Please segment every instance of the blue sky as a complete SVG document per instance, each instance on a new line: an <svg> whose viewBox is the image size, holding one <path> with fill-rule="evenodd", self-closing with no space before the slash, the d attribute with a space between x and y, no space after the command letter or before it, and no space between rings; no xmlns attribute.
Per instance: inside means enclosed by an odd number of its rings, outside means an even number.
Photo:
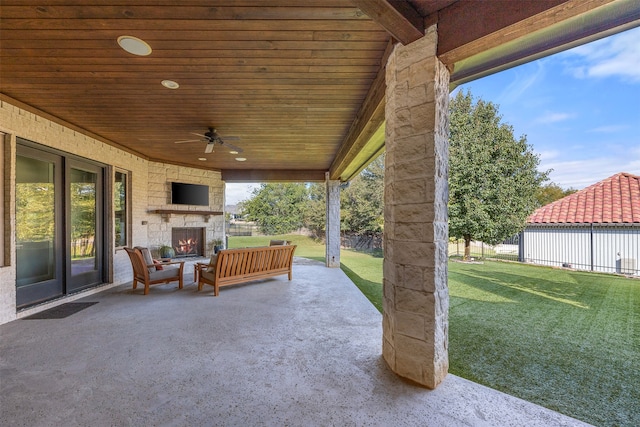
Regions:
<svg viewBox="0 0 640 427"><path fill-rule="evenodd" d="M553 169L549 179L562 187L581 189L618 172L626 172L640 175L640 27L493 75L461 86L459 90L470 90L474 97L497 104L503 121L513 127L516 139L525 134L528 142L540 157L540 170Z"/></svg>
<svg viewBox="0 0 640 427"><path fill-rule="evenodd" d="M561 187L581 189L621 171L640 175L640 27L462 85L457 90L470 90L473 96L498 105L503 122L512 125L516 139L525 134L534 152L540 156L540 170L553 169L549 178ZM251 191L256 185L246 184L227 184L225 204L233 204L250 197Z"/></svg>

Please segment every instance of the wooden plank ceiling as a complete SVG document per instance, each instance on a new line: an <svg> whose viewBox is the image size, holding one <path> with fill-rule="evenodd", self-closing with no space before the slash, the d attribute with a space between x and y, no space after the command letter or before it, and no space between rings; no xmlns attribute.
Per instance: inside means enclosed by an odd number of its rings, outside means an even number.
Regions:
<svg viewBox="0 0 640 427"><path fill-rule="evenodd" d="M380 148L361 151L382 125L384 105L384 65L387 53L396 39L406 43L420 36L425 24L439 19L452 35L443 41L450 65L488 47L483 45L469 51L457 52L488 34L476 25L461 38L457 18L478 9L476 1L418 0L407 2L380 0L187 0L134 0L128 1L50 0L44 3L22 0L3 0L0 12L0 90L4 99L44 113L104 141L155 161L223 171L229 181L277 179L321 180L331 168L333 178L346 179ZM495 3L482 18L495 23L495 31L566 2L562 0L527 2L532 7L512 8L495 21ZM239 138L230 142L244 149L238 156L217 145L213 153L204 154L206 142L173 143L182 140L199 139L195 134L204 134L209 127L215 127L220 135ZM135 56L124 51L117 43L118 36L131 35L146 41L153 50L149 56ZM174 90L161 86L163 80L173 80L181 86Z"/></svg>

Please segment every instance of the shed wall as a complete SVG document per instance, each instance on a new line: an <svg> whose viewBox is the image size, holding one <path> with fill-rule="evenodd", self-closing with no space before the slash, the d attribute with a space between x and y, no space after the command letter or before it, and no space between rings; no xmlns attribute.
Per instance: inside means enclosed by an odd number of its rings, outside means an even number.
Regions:
<svg viewBox="0 0 640 427"><path fill-rule="evenodd" d="M567 225L528 225L523 234L524 238L523 246L525 262L553 266L561 266L570 267L582 270L633 275L640 275L640 224L569 224Z"/></svg>

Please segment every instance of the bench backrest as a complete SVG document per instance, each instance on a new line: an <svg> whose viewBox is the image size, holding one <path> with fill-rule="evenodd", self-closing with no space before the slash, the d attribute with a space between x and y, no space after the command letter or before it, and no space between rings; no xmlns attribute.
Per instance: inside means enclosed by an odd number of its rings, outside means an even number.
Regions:
<svg viewBox="0 0 640 427"><path fill-rule="evenodd" d="M218 252L216 263L216 277L220 278L240 276L259 276L260 274L272 271L290 271L292 265L293 257L296 245L287 245L285 246L272 246L222 250Z"/></svg>

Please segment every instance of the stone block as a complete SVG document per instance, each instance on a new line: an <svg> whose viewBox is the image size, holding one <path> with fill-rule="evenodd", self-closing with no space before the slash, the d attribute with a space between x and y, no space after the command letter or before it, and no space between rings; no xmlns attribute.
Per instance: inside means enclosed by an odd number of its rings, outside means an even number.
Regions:
<svg viewBox="0 0 640 427"><path fill-rule="evenodd" d="M414 313L410 313L398 311L395 315L395 332L401 334L423 341L427 339L425 332L425 319L422 315Z"/></svg>
<svg viewBox="0 0 640 427"><path fill-rule="evenodd" d="M427 142L429 138L429 134L414 134L412 125L406 125L401 128L403 132L398 132L398 137L394 142L390 143L390 149L394 151L396 165L402 164L405 161L415 161L420 159L424 159L428 157Z"/></svg>
<svg viewBox="0 0 640 427"><path fill-rule="evenodd" d="M431 188L435 188L435 183L432 183L433 179L433 170L429 166L428 161L427 163L428 158L414 159L416 158L401 158L396 171L394 178L400 181L420 177L426 179Z"/></svg>
<svg viewBox="0 0 640 427"><path fill-rule="evenodd" d="M414 201L416 203L410 204L397 204L392 206L397 222L410 219L414 222L423 222L427 223L431 222L434 215L434 208L433 203Z"/></svg>
<svg viewBox="0 0 640 427"><path fill-rule="evenodd" d="M395 304L395 290L396 288L394 283L387 279L383 279L383 297L388 301L394 304Z"/></svg>
<svg viewBox="0 0 640 427"><path fill-rule="evenodd" d="M394 186L395 189L394 194L394 204L408 204L413 203L417 200L429 202L433 197L429 197L429 193L427 190L427 184L424 178L419 177L418 179L414 179L399 181Z"/></svg>
<svg viewBox="0 0 640 427"><path fill-rule="evenodd" d="M394 335L390 332L388 333L383 333L382 353L383 357L386 362L391 368L391 369L395 371L395 350L393 346L386 337Z"/></svg>
<svg viewBox="0 0 640 427"><path fill-rule="evenodd" d="M435 311L435 299L434 294L407 288L396 286L395 295L396 300L395 302L395 306L398 311L402 311L410 313L421 313L426 317L431 318Z"/></svg>
<svg viewBox="0 0 640 427"><path fill-rule="evenodd" d="M436 73L436 64L437 58L434 56L429 56L413 63L409 67L408 85L410 89L427 84L435 79Z"/></svg>
<svg viewBox="0 0 640 427"><path fill-rule="evenodd" d="M436 104L428 102L430 103L422 103L410 107L411 123L415 133L427 131L432 132L435 126L435 112ZM434 144L431 140L430 144Z"/></svg>
<svg viewBox="0 0 640 427"><path fill-rule="evenodd" d="M413 265L404 265L403 268L403 279L400 283L400 287L411 289L417 291L425 291L425 267L421 267Z"/></svg>
<svg viewBox="0 0 640 427"><path fill-rule="evenodd" d="M420 222L410 223L412 222L405 222L401 223L394 223L395 235L395 239L399 240L412 241L425 241L425 227L424 223Z"/></svg>

